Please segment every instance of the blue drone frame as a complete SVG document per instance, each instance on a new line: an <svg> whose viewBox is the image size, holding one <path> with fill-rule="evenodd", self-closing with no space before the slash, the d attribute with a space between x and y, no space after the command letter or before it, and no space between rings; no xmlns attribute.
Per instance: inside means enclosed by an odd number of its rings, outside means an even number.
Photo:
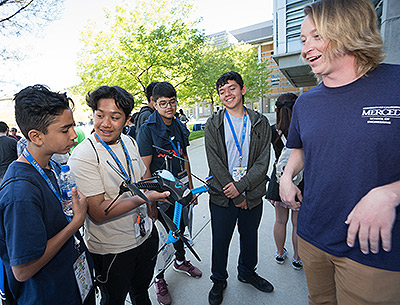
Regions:
<svg viewBox="0 0 400 305"><path fill-rule="evenodd" d="M141 190L142 189L154 190L160 192L169 191L170 195L165 199L172 205L174 205L174 213L173 220L170 219L162 209L158 208L170 231L166 243L159 249L158 253L162 251L166 245L177 242L180 238L197 259L201 262L201 260L188 241L183 235L179 228L181 223L182 209L193 202L194 195L199 195L203 193L208 192L210 188L219 193L220 191L211 186L208 182L212 177L208 177L205 182L193 174L191 175L203 183L203 186L191 189L190 189L178 179L173 176L172 173L167 170L158 170L153 177L137 182L133 182L118 169L108 161L107 162L116 173L123 179L118 196L113 200L105 210L107 214L114 203L123 193L128 191L140 197L148 203L152 203L149 200ZM157 149L167 154L165 158L173 156L187 162L187 160L181 158L161 148L154 146Z"/></svg>

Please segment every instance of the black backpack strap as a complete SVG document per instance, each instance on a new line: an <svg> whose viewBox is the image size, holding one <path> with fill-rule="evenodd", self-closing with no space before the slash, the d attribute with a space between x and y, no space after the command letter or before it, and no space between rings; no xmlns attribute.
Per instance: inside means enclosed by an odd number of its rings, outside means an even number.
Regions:
<svg viewBox="0 0 400 305"><path fill-rule="evenodd" d="M135 148L137 148L137 146L135 140L132 138L134 137L132 137L128 135L127 135L131 140Z"/></svg>
<svg viewBox="0 0 400 305"><path fill-rule="evenodd" d="M92 146L96 154L97 163L99 164L100 163L99 160L99 156L97 151L93 142L90 138L87 138Z"/></svg>

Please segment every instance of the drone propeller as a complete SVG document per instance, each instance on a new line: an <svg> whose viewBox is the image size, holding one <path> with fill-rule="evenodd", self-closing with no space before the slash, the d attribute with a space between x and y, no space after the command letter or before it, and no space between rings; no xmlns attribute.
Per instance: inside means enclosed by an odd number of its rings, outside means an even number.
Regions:
<svg viewBox="0 0 400 305"><path fill-rule="evenodd" d="M173 235L177 235L183 242L188 248L192 253L198 261L201 261L200 257L198 255L188 241L184 236L176 225L166 214L162 209L158 208L169 229L171 230ZM160 252L165 246L165 245L158 251Z"/></svg>
<svg viewBox="0 0 400 305"><path fill-rule="evenodd" d="M224 193L220 190L210 184L208 181L213 178L213 176L207 177L205 182L204 180L203 180L194 174L192 172L191 175L202 183L206 185L208 188L221 195L224 195Z"/></svg>
<svg viewBox="0 0 400 305"><path fill-rule="evenodd" d="M152 145L154 148L166 154L170 157L174 157L180 160L187 162L189 162L189 160L182 158L174 154L174 153L164 149L155 145ZM220 194L223 195L223 192L210 184L210 183L201 179L197 176L195 174L191 173L192 176L204 184L208 186L207 187L215 192ZM208 178L212 180L212 176Z"/></svg>
<svg viewBox="0 0 400 305"><path fill-rule="evenodd" d="M185 162L189 162L189 160L182 158L176 155L172 152L164 149L158 146L154 145L152 145L152 147L164 153L170 157L174 157Z"/></svg>

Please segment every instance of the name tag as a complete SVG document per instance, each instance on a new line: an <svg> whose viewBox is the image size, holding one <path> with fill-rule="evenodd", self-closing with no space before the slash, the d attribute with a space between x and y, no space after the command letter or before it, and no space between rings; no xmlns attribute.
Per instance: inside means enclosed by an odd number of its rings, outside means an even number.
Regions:
<svg viewBox="0 0 400 305"><path fill-rule="evenodd" d="M79 288L80 296L81 294L82 303L83 303L93 286L91 275L85 252L83 252L77 259L73 265L75 277Z"/></svg>
<svg viewBox="0 0 400 305"><path fill-rule="evenodd" d="M177 174L177 178L186 186L189 187L189 178L187 170L185 168L185 170Z"/></svg>
<svg viewBox="0 0 400 305"><path fill-rule="evenodd" d="M232 177L236 183L237 182L241 179L241 178L245 176L247 171L247 167L234 167L233 170Z"/></svg>

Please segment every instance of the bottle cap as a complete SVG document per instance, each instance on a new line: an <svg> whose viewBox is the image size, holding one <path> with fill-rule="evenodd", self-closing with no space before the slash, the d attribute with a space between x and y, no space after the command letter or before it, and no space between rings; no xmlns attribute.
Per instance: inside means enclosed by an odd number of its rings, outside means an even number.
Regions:
<svg viewBox="0 0 400 305"><path fill-rule="evenodd" d="M62 165L61 167L61 171L63 172L67 172L71 170L70 169L69 165Z"/></svg>

